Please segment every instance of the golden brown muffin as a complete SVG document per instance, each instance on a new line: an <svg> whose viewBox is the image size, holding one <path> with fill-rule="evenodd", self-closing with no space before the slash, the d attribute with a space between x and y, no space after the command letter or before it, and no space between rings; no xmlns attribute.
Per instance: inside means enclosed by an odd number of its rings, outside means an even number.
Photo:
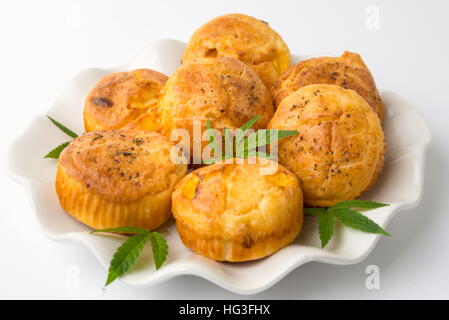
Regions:
<svg viewBox="0 0 449 320"><path fill-rule="evenodd" d="M302 193L296 177L284 167L277 165L277 169L273 175L262 175L260 170L268 165L264 163L246 164L231 164L219 163L198 169L185 176L177 185L172 197L173 213L176 223L178 232L184 244L197 253L214 260L235 262L259 259L272 254L293 242L301 229L303 218Z"/></svg>
<svg viewBox="0 0 449 320"><path fill-rule="evenodd" d="M272 94L276 107L287 96L304 86L312 84L335 84L345 88L354 90L364 98L378 115L382 123L384 117L382 101L373 78L369 70L361 58L358 54L346 51L341 57L325 57L315 58L303 61L291 67L277 79L272 89Z"/></svg>
<svg viewBox="0 0 449 320"><path fill-rule="evenodd" d="M183 63L199 58L210 57L221 57L225 56L239 59L250 66L259 76L268 88L273 84L277 77L289 67L290 63L290 53L286 44L279 34L270 27L266 22L241 14L230 14L218 17L210 21L194 32L187 45L182 59Z"/></svg>
<svg viewBox="0 0 449 320"><path fill-rule="evenodd" d="M368 189L376 180L383 167L385 146L383 132L378 117L369 105L357 92L334 85L308 85L291 94L282 101L269 125L270 129L295 130L299 131L298 135L279 140L279 162L292 171L299 179L304 195L304 202L310 206L329 207L342 201L356 198Z"/></svg>
<svg viewBox="0 0 449 320"><path fill-rule="evenodd" d="M139 69L134 71L114 73L105 76L94 87L85 100L84 117L84 125L86 131L120 129L129 126L134 126L133 124L140 116L153 108L157 104L160 91L168 77L158 72L148 69Z"/></svg>
<svg viewBox="0 0 449 320"><path fill-rule="evenodd" d="M110 131L94 131L83 135L73 140L70 144L60 155L56 180L56 189L61 206L71 215L88 226L96 229L113 227L130 226L152 229L156 228L166 221L170 216L171 204L171 195L176 183L187 173L186 164L173 164L170 159L170 151L173 146L166 138L154 132L140 131L108 130Z"/></svg>
<svg viewBox="0 0 449 320"><path fill-rule="evenodd" d="M153 129L157 128L159 132L170 138L173 129L186 128L193 140L193 121L197 120L201 122L203 132L206 127L206 120L211 120L212 127L218 130L222 130L225 128L236 129L257 115L261 117L252 128L257 129L266 127L274 112L270 94L254 71L246 65L238 60L226 57L221 58L203 58L183 65L172 75L162 89L157 112L153 115L148 114L149 118L145 126Z"/></svg>

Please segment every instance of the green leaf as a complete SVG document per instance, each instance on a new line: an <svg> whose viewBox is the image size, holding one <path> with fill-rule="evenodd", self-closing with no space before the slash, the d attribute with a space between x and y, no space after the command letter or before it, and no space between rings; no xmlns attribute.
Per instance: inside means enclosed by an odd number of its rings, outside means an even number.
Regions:
<svg viewBox="0 0 449 320"><path fill-rule="evenodd" d="M290 130L283 130L271 129L267 130L263 129L251 134L251 135L247 137L250 142L250 144L254 144L254 147L258 147L266 145L283 138L299 134L299 132L298 131Z"/></svg>
<svg viewBox="0 0 449 320"><path fill-rule="evenodd" d="M74 138L78 137L78 135L74 132L63 125L51 117L47 115L47 118L57 127L62 131L71 137Z"/></svg>
<svg viewBox="0 0 449 320"><path fill-rule="evenodd" d="M150 237L150 233L140 233L142 234L137 234L131 237L126 241L118 248L114 254L109 266L108 275L105 285L106 286L122 275L127 272L129 268L133 265L141 253L145 245Z"/></svg>
<svg viewBox="0 0 449 320"><path fill-rule="evenodd" d="M221 160L216 158L210 158L212 159L201 160L201 164L204 165L209 165L217 163L217 162Z"/></svg>
<svg viewBox="0 0 449 320"><path fill-rule="evenodd" d="M211 121L208 119L206 122L206 129L208 130L212 130ZM209 139L209 143L213 143L215 139L215 137L213 133L211 133Z"/></svg>
<svg viewBox="0 0 449 320"><path fill-rule="evenodd" d="M350 208L369 209L373 209L381 207L389 206L389 204L373 202L374 201L360 200L348 200L350 201L345 201L341 202L334 206L328 209L332 210L340 208Z"/></svg>
<svg viewBox="0 0 449 320"><path fill-rule="evenodd" d="M224 128L224 137L225 149L225 153L222 158L224 160L228 159L233 158L234 153L233 144L233 138L231 134L231 130L227 128Z"/></svg>
<svg viewBox="0 0 449 320"><path fill-rule="evenodd" d="M371 220L367 217L355 211L345 208L337 208L339 209L334 209L330 211L334 214L337 219L341 221L344 225L361 231L369 233L382 234L387 236L391 236L387 232L382 229L378 224Z"/></svg>
<svg viewBox="0 0 449 320"><path fill-rule="evenodd" d="M245 134L247 130L253 126L260 118L260 115L257 115L254 117L239 128L242 132L243 136Z"/></svg>
<svg viewBox="0 0 449 320"><path fill-rule="evenodd" d="M151 232L150 235L152 249L154 261L155 263L156 269L159 269L165 261L167 257L168 253L168 246L167 242L160 233L156 232Z"/></svg>
<svg viewBox="0 0 449 320"><path fill-rule="evenodd" d="M71 142L66 142L59 145L53 149L44 156L44 158L58 159L60 155L60 154L70 143Z"/></svg>
<svg viewBox="0 0 449 320"><path fill-rule="evenodd" d="M324 211L326 211L326 209L324 208L304 208L303 210L304 214L318 216Z"/></svg>
<svg viewBox="0 0 449 320"><path fill-rule="evenodd" d="M245 150L243 154L244 155L236 155L236 158L245 159L252 157L255 157L267 159L273 161L276 159L273 155L262 152L255 149L251 150Z"/></svg>
<svg viewBox="0 0 449 320"><path fill-rule="evenodd" d="M318 217L319 231L320 238L322 247L323 248L327 245L332 236L334 232L334 217L333 212L326 210L322 211L321 211Z"/></svg>
<svg viewBox="0 0 449 320"><path fill-rule="evenodd" d="M213 163L217 162L217 161L221 160L222 156L221 154L222 152L221 148L220 148L215 139L215 136L214 131L211 125L211 121L207 119L206 124L206 128L208 132L209 136L209 144L211 145L211 149L212 149L214 153L214 157L205 161L213 161Z"/></svg>
<svg viewBox="0 0 449 320"><path fill-rule="evenodd" d="M254 150L258 147L264 146L282 138L298 134L299 131L270 129L270 130L261 129L254 132L250 134L246 137L240 140L236 147L237 147L240 152L240 156L242 153L245 155L249 154L249 151ZM270 159L275 158L272 156L270 156Z"/></svg>
<svg viewBox="0 0 449 320"><path fill-rule="evenodd" d="M146 229L141 228L131 227L126 226L124 227L110 228L94 230L89 233L91 234L103 232L106 233L125 233L134 234L149 233L150 231Z"/></svg>

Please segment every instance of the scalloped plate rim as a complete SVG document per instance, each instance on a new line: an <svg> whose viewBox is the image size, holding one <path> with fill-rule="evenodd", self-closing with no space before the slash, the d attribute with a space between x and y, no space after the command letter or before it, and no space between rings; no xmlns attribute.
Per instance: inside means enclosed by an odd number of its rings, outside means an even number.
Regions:
<svg viewBox="0 0 449 320"><path fill-rule="evenodd" d="M258 285L242 287L228 282L222 276L221 278L212 273L204 274L201 270L197 271L193 268L187 269L178 268L177 270L164 272L154 272L144 280L138 281L129 280L126 276L119 280L129 285L137 287L146 287L153 286L183 275L191 275L203 278L230 291L241 294L256 294L269 288L275 284L291 272L302 265L309 262L318 262L330 264L342 265L355 264L365 259L375 247L381 235L376 235L369 248L359 256L354 258L335 257L327 251L321 250L324 253L320 256L302 256L286 267L274 277L268 281L263 281ZM421 162L419 181L419 190L413 200L392 206L384 225L384 228L395 217L398 212L416 207L421 202L425 162L425 157L426 151L431 142L431 132L421 112L416 108L412 107L407 112L415 112L426 131L423 141L412 145L419 147ZM23 133L16 137L10 145L8 154L7 169L9 176L17 183L23 186L31 203L33 212L36 210L32 196L32 188L34 183L40 183L34 181L26 176L15 172L13 163L16 156L14 152L14 147L19 140L23 138L26 132L36 120L45 115L40 114L33 117L29 124L24 128ZM103 267L108 268L100 255L99 250L94 243L85 238L88 232L84 231L78 232L73 232L57 235L50 234L40 222L35 213L33 218L37 219L39 226L46 236L52 240L59 241L67 241L80 243L86 247L91 251ZM125 63L117 67L109 68L90 68L84 69L73 75L68 84L72 83L74 79L83 73L98 70L105 72L113 72L124 68L129 63ZM169 39L161 39L151 43L129 60L131 62L150 47L160 43L176 42L180 46L180 41ZM54 108L62 93L59 93L54 99L49 110ZM66 85L60 92L64 92L70 86ZM400 96L390 91L398 97Z"/></svg>

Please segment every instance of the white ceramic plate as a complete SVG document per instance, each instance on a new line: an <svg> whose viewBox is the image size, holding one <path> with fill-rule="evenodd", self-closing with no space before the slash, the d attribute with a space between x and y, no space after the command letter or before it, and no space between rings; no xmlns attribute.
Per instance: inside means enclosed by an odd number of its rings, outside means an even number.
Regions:
<svg viewBox="0 0 449 320"><path fill-rule="evenodd" d="M313 217L306 217L303 229L294 243L269 257L258 261L232 264L212 261L195 254L184 246L179 238L173 221L166 223L160 230L165 232L170 247L168 260L160 270L155 271L150 250L146 250L142 257L121 280L130 285L142 287L155 285L180 275L196 275L234 292L245 294L254 294L269 288L297 267L311 261L333 264L354 264L364 259L374 247L380 236L364 233L337 225L335 235L326 248L321 250L316 222ZM42 158L50 149L63 142L68 141L68 137L51 124L43 115L38 115L25 131L12 145L9 155L9 168L11 177L27 189L36 216L45 233L52 239L78 242L90 249L103 266L107 268L114 251L124 239L121 235L101 236L88 234L90 229L69 216L59 205L54 186L56 161ZM386 113L384 126L388 147L384 169L377 183L363 198L392 204L390 206L370 211L365 214L384 228L398 211L412 208L419 203L422 191L425 151L431 139L430 131L420 112L408 102L392 92L381 91ZM84 98L99 78L109 73L140 68L151 68L169 75L178 67L185 44L179 41L166 39L152 43L126 64L112 69L89 69L82 71L71 80L47 113L78 133L83 133L82 116ZM308 57L295 56L297 61Z"/></svg>

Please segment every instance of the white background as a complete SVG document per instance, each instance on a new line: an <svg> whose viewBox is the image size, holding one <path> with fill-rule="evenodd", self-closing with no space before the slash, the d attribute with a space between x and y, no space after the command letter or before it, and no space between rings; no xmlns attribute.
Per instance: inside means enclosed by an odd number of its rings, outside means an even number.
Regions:
<svg viewBox="0 0 449 320"><path fill-rule="evenodd" d="M0 298L175 299L253 298L276 299L346 299L449 298L449 196L448 192L449 74L449 1L300 1L262 0L180 1L0 1L0 105L3 111L0 120L0 227ZM154 39L171 38L187 41L194 29L215 16L233 12L245 13L269 22L285 39L293 53L313 54L328 53L341 54L345 49L360 53L373 72L379 88L394 91L413 103L422 111L432 130L433 142L428 152L423 201L418 208L400 213L387 228L394 237L382 239L369 257L358 265L338 266L311 263L300 267L271 289L254 296L235 295L201 279L193 277L181 277L152 288L136 289L117 282L103 290L106 272L84 247L74 244L52 242L44 236L32 214L25 191L8 178L5 164L9 145L23 130L34 116L45 112L65 82L79 70L90 67L112 67L125 61ZM366 269L370 264L380 267L380 290L369 290L365 287Z"/></svg>

